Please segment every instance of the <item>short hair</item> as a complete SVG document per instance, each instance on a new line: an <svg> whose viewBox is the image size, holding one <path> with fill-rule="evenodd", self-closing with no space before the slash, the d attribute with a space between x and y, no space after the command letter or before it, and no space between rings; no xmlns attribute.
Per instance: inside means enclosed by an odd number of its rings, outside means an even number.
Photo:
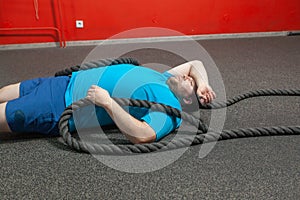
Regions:
<svg viewBox="0 0 300 200"><path fill-rule="evenodd" d="M190 104L186 104L184 101L180 100L181 106L183 111L188 112L194 112L199 110L200 104L199 98L197 97L196 93L192 93L194 94L190 96L190 97L192 101L192 103Z"/></svg>
<svg viewBox="0 0 300 200"><path fill-rule="evenodd" d="M191 98L192 103L190 104L185 103L183 100L184 97L183 96L178 89L178 84L173 84L175 83L169 80L171 79L168 79L167 83L169 87L171 90L179 100L183 111L188 112L194 112L198 110L199 108L200 102L195 92L188 98Z"/></svg>

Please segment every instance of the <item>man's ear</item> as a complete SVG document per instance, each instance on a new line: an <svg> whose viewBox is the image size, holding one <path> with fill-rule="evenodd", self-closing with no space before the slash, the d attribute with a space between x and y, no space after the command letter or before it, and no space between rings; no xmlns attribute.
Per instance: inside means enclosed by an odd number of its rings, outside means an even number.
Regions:
<svg viewBox="0 0 300 200"><path fill-rule="evenodd" d="M185 104L192 104L193 102L191 97L184 97L183 100Z"/></svg>

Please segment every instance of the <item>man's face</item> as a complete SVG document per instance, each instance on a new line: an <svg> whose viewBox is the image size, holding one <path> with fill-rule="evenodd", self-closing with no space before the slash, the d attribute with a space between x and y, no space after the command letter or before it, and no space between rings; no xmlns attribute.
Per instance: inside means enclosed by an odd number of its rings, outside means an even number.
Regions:
<svg viewBox="0 0 300 200"><path fill-rule="evenodd" d="M189 98L193 95L195 94L196 86L196 84L193 78L187 75L181 75L183 76L179 76L171 77L170 79L170 83L173 84L174 84L176 92L175 90L175 92L180 96L184 98Z"/></svg>

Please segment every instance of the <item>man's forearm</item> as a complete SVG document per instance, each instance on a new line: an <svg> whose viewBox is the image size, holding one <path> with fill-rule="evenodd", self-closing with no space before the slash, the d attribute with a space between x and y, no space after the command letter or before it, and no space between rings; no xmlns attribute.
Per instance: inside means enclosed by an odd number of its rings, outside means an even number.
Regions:
<svg viewBox="0 0 300 200"><path fill-rule="evenodd" d="M189 74L194 80L196 83L198 87L202 84L204 80L205 84L208 84L208 79L206 71L202 62L200 61L192 61L191 64L191 66Z"/></svg>
<svg viewBox="0 0 300 200"><path fill-rule="evenodd" d="M128 113L119 105L112 99L111 98L111 103L108 105L104 107L104 108L113 120L117 126L121 131L131 142L136 143L151 142L155 140L155 133L153 129L146 123L136 119Z"/></svg>
<svg viewBox="0 0 300 200"><path fill-rule="evenodd" d="M110 95L107 90L93 84L88 91L86 98L93 102L96 105L101 107L105 109L110 116L121 131L131 142L136 143L140 143L151 142L156 139L156 135L154 130L145 122L136 119L128 113L110 97Z"/></svg>
<svg viewBox="0 0 300 200"><path fill-rule="evenodd" d="M202 62L198 60L194 60L180 65L173 68L167 71L175 76L177 76L188 75L192 77L197 85L198 87L198 84L202 84L203 82L203 81L208 84L208 79L206 71Z"/></svg>

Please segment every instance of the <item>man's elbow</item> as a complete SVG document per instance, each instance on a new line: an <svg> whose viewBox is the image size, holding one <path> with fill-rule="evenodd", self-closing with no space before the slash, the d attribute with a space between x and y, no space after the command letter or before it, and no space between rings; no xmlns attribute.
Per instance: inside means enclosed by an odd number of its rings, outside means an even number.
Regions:
<svg viewBox="0 0 300 200"><path fill-rule="evenodd" d="M190 62L192 64L190 65L197 66L203 66L203 62L199 60L194 60Z"/></svg>
<svg viewBox="0 0 300 200"><path fill-rule="evenodd" d="M134 137L130 138L130 141L134 144L138 144L151 143L155 141L156 139L156 135L155 133L153 134L149 135L151 136L143 137Z"/></svg>

